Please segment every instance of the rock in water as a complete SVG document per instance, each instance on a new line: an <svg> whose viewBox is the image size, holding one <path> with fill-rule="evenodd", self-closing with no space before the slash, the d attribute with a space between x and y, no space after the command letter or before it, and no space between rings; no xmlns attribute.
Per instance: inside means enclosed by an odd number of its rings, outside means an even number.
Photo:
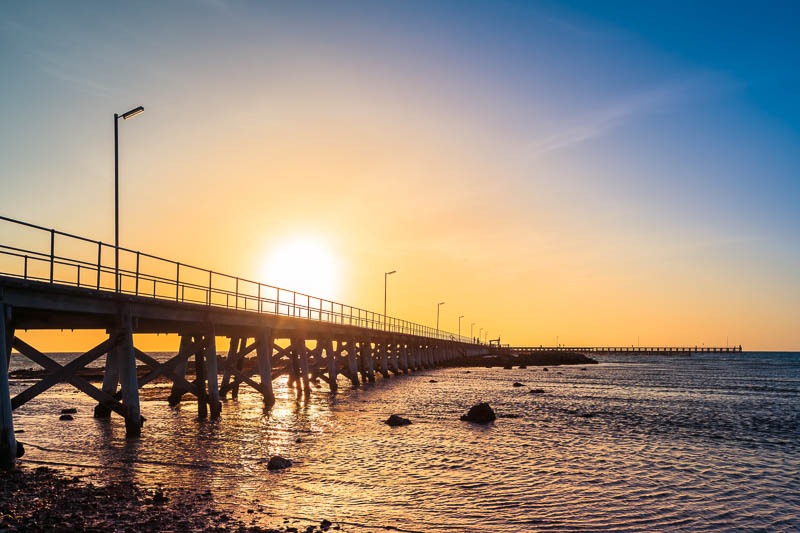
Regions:
<svg viewBox="0 0 800 533"><path fill-rule="evenodd" d="M332 522L324 518L321 522L320 527L323 531L326 531L332 526Z"/></svg>
<svg viewBox="0 0 800 533"><path fill-rule="evenodd" d="M278 470L287 468L292 465L292 461L277 455L271 457L267 466L268 470Z"/></svg>
<svg viewBox="0 0 800 533"><path fill-rule="evenodd" d="M428 381L430 382L428 383L438 383L438 381L434 379L432 379Z"/></svg>
<svg viewBox="0 0 800 533"><path fill-rule="evenodd" d="M412 422L408 419L402 417L398 415L392 414L384 423L392 427L410 425Z"/></svg>
<svg viewBox="0 0 800 533"><path fill-rule="evenodd" d="M73 417L69 414L62 414L59 418L59 420L64 421L69 421L73 420Z"/></svg>
<svg viewBox="0 0 800 533"><path fill-rule="evenodd" d="M478 423L485 424L496 420L496 416L493 410L488 403L479 403L471 408L467 414L461 416L461 420Z"/></svg>
<svg viewBox="0 0 800 533"><path fill-rule="evenodd" d="M532 394L544 394L546 390L542 389L531 389L529 392Z"/></svg>
<svg viewBox="0 0 800 533"><path fill-rule="evenodd" d="M524 386L524 384L520 382L515 382L514 384L513 382L513 387L520 387Z"/></svg>

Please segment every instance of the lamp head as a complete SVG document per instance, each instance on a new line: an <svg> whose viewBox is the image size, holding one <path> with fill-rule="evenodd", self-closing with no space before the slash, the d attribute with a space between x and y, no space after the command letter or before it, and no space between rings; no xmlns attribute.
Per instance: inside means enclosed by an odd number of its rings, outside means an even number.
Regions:
<svg viewBox="0 0 800 533"><path fill-rule="evenodd" d="M121 115L121 119L122 117L125 121L126 120L135 116L142 113L144 110L143 106L139 106Z"/></svg>

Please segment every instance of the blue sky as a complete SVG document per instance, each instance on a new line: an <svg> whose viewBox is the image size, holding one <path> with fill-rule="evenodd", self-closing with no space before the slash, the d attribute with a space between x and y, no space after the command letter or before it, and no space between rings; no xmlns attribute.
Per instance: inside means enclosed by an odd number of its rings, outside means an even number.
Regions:
<svg viewBox="0 0 800 533"><path fill-rule="evenodd" d="M189 230L181 234L193 244L184 250L145 237L192 215L187 205L214 210L211 200L236 201L230 190L261 190L268 167L294 148L309 146L303 161L282 166L289 177L277 185L287 211L301 209L308 190L321 190L349 205L366 205L390 193L426 227L450 219L464 222L415 241L395 230L409 221L382 219L372 228L390 243L361 259L379 262L405 248L442 252L444 263L475 265L464 277L483 280L479 268L504 269L486 258L503 254L516 263L547 262L558 267L556 284L591 278L631 300L641 297L663 299L664 308L676 309L683 290L703 316L710 311L699 302L721 298L721 320L704 325L718 340L736 330L753 345L800 348L798 333L800 193L799 4L795 2L379 2L278 3L209 1L132 3L0 2L0 91L5 125L0 130L0 170L6 191L0 200L2 214L109 240L110 115L143 103L146 114L124 125L122 165L129 182L122 214L143 224L141 233L124 235L131 246L157 248L157 253L197 253L196 262L213 262L218 255L203 253ZM463 294L499 314L508 287L493 279L491 291ZM590 331L591 312L554 322L552 329ZM253 224L255 214L234 210L228 220L215 222L222 232ZM350 210L315 204L314 220L336 220ZM379 304L356 290L356 268L341 297ZM518 268L504 275L517 287L533 275ZM315 178L311 164L317 157L332 179ZM363 240L373 237L343 223L339 231ZM751 331L742 332L754 308L763 309ZM544 281L530 282L530 300L547 288ZM576 288L565 307L588 303ZM227 165L237 166L221 186L218 177ZM431 191L431 198L407 194L407 190ZM515 314L542 312L519 304ZM764 314L781 317L769 329ZM239 269L246 258L220 267ZM630 335L621 325L611 338ZM672 332L689 326L677 319ZM691 341L693 334L664 340ZM299 222L290 218L278 223L291 227Z"/></svg>

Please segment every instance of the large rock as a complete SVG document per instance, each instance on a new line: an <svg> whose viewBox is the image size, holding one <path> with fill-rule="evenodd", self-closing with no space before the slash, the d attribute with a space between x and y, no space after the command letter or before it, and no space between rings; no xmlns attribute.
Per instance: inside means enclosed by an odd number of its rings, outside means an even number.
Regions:
<svg viewBox="0 0 800 533"><path fill-rule="evenodd" d="M392 414L384 423L388 425L393 427L409 425L413 422L408 419L395 414Z"/></svg>
<svg viewBox="0 0 800 533"><path fill-rule="evenodd" d="M496 416L489 404L484 402L485 403L480 403L472 407L467 414L461 416L460 420L477 423L486 424L495 420L496 420Z"/></svg>
<svg viewBox="0 0 800 533"><path fill-rule="evenodd" d="M277 455L271 457L267 466L268 470L278 470L287 468L292 465L292 461Z"/></svg>

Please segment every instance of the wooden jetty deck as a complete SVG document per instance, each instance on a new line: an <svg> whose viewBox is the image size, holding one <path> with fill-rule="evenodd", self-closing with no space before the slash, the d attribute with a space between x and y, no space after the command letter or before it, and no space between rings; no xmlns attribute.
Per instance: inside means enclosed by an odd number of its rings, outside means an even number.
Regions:
<svg viewBox="0 0 800 533"><path fill-rule="evenodd" d="M457 358L485 355L489 348L454 334L374 312L122 248L119 263L115 261L115 246L0 216L4 225L0 247L0 333L0 391L0 468L12 468L18 450L13 430L13 411L57 384L65 381L96 400L95 417L108 418L113 412L124 418L127 436L139 437L143 423L140 413L139 388L161 377L173 381L169 404L176 405L186 396L196 399L199 417L220 416L220 401L229 393L235 398L242 383L260 392L267 407L274 403L273 380L285 375L299 396L310 394L312 380L322 380L335 393L339 374L355 386L384 377L434 367ZM107 337L96 346L63 366L14 334L21 330L103 330ZM11 398L7 373L13 350L49 371L47 375ZM176 333L180 340L177 354L163 363L134 346L134 334L159 334ZM103 384L99 389L76 372L105 356ZM231 340L227 358L217 358L217 340L221 336ZM188 382L186 370L189 360L193 359L196 378ZM147 366L149 372L137 377L137 361Z"/></svg>

